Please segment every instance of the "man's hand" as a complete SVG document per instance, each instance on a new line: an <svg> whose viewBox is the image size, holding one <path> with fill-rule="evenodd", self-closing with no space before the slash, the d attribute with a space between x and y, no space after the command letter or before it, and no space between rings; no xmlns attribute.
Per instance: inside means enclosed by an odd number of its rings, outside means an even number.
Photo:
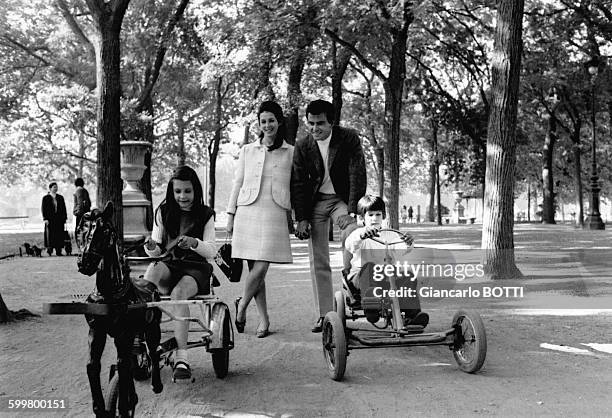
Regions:
<svg viewBox="0 0 612 418"><path fill-rule="evenodd" d="M196 248L198 244L197 239L192 237L186 236L181 236L178 241L177 244L179 248L183 249L187 249Z"/></svg>
<svg viewBox="0 0 612 418"><path fill-rule="evenodd" d="M308 239L310 236L310 230L311 228L310 224L308 220L303 220L298 223L295 234L296 237L301 240Z"/></svg>
<svg viewBox="0 0 612 418"><path fill-rule="evenodd" d="M158 246L157 242L155 241L150 237L149 237L145 243L145 245L146 249L150 251L154 251Z"/></svg>
<svg viewBox="0 0 612 418"><path fill-rule="evenodd" d="M352 216L348 215L343 215L338 218L337 223L340 229L344 229L349 225L356 222L356 221Z"/></svg>
<svg viewBox="0 0 612 418"><path fill-rule="evenodd" d="M232 214L228 214L226 227L227 233L231 234L233 233L234 219L234 215Z"/></svg>
<svg viewBox="0 0 612 418"><path fill-rule="evenodd" d="M406 234L402 234L401 239L408 247L412 247L412 246L414 242L414 237L408 233L404 233Z"/></svg>
<svg viewBox="0 0 612 418"><path fill-rule="evenodd" d="M380 228L376 227L366 226L363 231L360 235L360 239L365 239L374 237L379 236L379 234Z"/></svg>
<svg viewBox="0 0 612 418"><path fill-rule="evenodd" d="M45 219L44 222L45 225L48 225L49 224L49 220Z"/></svg>

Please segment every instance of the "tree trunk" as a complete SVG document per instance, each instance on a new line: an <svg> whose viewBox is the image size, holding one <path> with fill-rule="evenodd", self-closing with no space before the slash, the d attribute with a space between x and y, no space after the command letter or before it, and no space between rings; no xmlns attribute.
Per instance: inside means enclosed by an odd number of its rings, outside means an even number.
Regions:
<svg viewBox="0 0 612 418"><path fill-rule="evenodd" d="M103 207L108 202L112 202L114 206L114 214L113 219L119 239L123 240L122 182L120 171L120 98L121 93L120 74L120 34L122 21L130 0L115 0L103 3L93 0L87 0L87 4L91 12L95 27L97 37L95 47L96 53L97 95L97 176L98 180L97 197L98 206Z"/></svg>
<svg viewBox="0 0 612 418"><path fill-rule="evenodd" d="M11 312L3 300L1 293L0 296L0 323L6 323L11 321L12 320L12 316Z"/></svg>
<svg viewBox="0 0 612 418"><path fill-rule="evenodd" d="M576 138L574 138L572 147L574 156L575 164L575 174L574 176L576 192L576 202L578 209L576 224L580 226L580 227L584 226L584 213L583 190L582 178L581 159L581 151L579 142L580 140L579 132L575 135L571 135ZM577 141L574 140L577 138Z"/></svg>
<svg viewBox="0 0 612 418"><path fill-rule="evenodd" d="M438 161L437 138L438 126L436 121L432 119L431 123L432 129L432 158L430 164L430 182L429 205L427 217L429 222L435 222L435 212L434 207L435 203L437 186L439 187L438 182Z"/></svg>
<svg viewBox="0 0 612 418"><path fill-rule="evenodd" d="M184 166L186 163L186 154L184 137L185 131L185 125L182 112L178 112L176 124L177 124L177 143L176 147L177 157L177 166Z"/></svg>
<svg viewBox="0 0 612 418"><path fill-rule="evenodd" d="M299 108L302 99L301 84L304 66L311 47L318 34L317 28L313 28L313 22L316 22L317 12L317 8L312 5L301 14L301 24L298 32L293 35L297 38L296 47L293 53L289 69L287 93L288 97L288 108L286 113L287 133L287 142L294 145L296 140L299 123Z"/></svg>
<svg viewBox="0 0 612 418"><path fill-rule="evenodd" d="M554 147L557 139L556 124L556 119L554 116L550 116L548 122L548 131L545 140L543 150L543 166L542 170L543 192L543 223L551 224L555 224L555 213L553 171L553 165Z"/></svg>
<svg viewBox="0 0 612 418"><path fill-rule="evenodd" d="M332 77L332 102L334 106L335 113L334 122L336 125L340 125L341 119L341 113L343 104L342 89L342 81L350 60L352 53L346 48L337 45L336 41L332 40L332 58L333 62Z"/></svg>
<svg viewBox="0 0 612 418"><path fill-rule="evenodd" d="M524 0L499 0L492 66L492 89L491 111L489 116L485 182L486 186L482 239L483 259L486 274L489 279L511 279L523 277L515 263L513 235L513 212L514 198L513 194L516 145L516 124L522 44L522 23Z"/></svg>
<svg viewBox="0 0 612 418"><path fill-rule="evenodd" d="M379 196L382 197L384 196L384 191L385 169L384 147L379 146L375 148L375 151L378 169L377 173L378 191Z"/></svg>
<svg viewBox="0 0 612 418"><path fill-rule="evenodd" d="M222 135L222 128L223 108L222 110L223 98L222 90L223 82L223 77L218 77L215 90L215 133L212 141L209 145L209 189L208 204L214 211L215 205L216 170L217 157L219 152L219 147Z"/></svg>
<svg viewBox="0 0 612 418"><path fill-rule="evenodd" d="M528 202L527 211L527 221L530 222L531 220L531 183L532 182L528 181L527 198L527 204Z"/></svg>
<svg viewBox="0 0 612 418"><path fill-rule="evenodd" d="M400 138L400 125L402 114L402 100L404 87L405 75L408 27L415 17L410 9L412 3L404 2L403 24L400 28L392 30L393 38L391 50L391 57L389 75L384 85L385 89L385 131L386 135L385 154L385 164L388 168L390 176L390 184L387 197L389 204L388 208L389 226L395 229L399 229L399 218L398 214L399 206Z"/></svg>

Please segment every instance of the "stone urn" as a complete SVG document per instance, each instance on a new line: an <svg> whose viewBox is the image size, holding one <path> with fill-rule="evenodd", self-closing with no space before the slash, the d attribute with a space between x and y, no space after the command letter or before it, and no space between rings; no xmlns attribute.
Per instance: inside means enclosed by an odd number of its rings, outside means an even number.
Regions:
<svg viewBox="0 0 612 418"><path fill-rule="evenodd" d="M122 193L123 206L124 240L128 243L133 243L142 240L150 234L146 225L146 211L150 204L145 195L138 187L137 183L142 177L146 168L145 163L145 155L152 148L152 144L146 141L120 141L121 165L121 175L125 183L124 189Z"/></svg>
<svg viewBox="0 0 612 418"><path fill-rule="evenodd" d="M453 209L453 213L452 217L453 223L466 223L466 219L464 217L464 213L465 207L461 204L463 197L463 191L454 191L455 200L455 204Z"/></svg>

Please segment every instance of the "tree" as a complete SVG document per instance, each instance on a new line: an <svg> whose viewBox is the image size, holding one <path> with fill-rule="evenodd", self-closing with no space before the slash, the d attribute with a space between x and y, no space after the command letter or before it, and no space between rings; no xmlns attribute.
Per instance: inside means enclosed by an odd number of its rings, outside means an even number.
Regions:
<svg viewBox="0 0 612 418"><path fill-rule="evenodd" d="M488 278L493 279L506 279L523 277L515 263L513 234L514 176L515 163L517 111L522 48L522 24L524 0L499 0L498 7L494 47L495 54L492 63L492 92L491 109L489 117L486 163L483 229L482 236L483 260Z"/></svg>
<svg viewBox="0 0 612 418"><path fill-rule="evenodd" d="M120 35L123 19L130 0L86 0L88 7L93 19L96 31L93 41L96 57L97 134L97 177L98 181L97 194L97 201L100 206L110 201L115 207L113 219L119 237L122 241L123 237L122 183L120 171L120 124L121 120L120 109L121 86L120 69Z"/></svg>
<svg viewBox="0 0 612 418"><path fill-rule="evenodd" d="M376 1L374 7L376 11L375 19L369 23L376 24L380 29L381 37L374 41L383 43L388 60L387 64L389 69L386 75L380 70L380 66L376 64L350 42L340 37L336 32L329 28L325 28L325 33L331 38L348 49L360 60L362 64L378 77L383 84L385 95L385 119L384 123L385 135L385 165L389 164L390 184L388 191L389 225L393 228L399 228L399 218L398 213L399 205L400 141L400 130L404 84L406 77L406 57L408 34L408 29L414 20L414 4L406 1L388 3L381 1ZM372 29L370 34L375 33Z"/></svg>

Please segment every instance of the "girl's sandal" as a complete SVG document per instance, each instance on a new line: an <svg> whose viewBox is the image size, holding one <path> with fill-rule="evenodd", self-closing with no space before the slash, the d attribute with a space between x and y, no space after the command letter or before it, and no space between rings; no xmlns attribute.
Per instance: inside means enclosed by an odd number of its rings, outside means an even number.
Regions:
<svg viewBox="0 0 612 418"><path fill-rule="evenodd" d="M235 307L236 313L235 318L236 316L235 322L236 328L238 333L244 333L244 329L246 324L246 317L244 321L239 321L237 320L238 316L239 304L242 298L243 297L238 297L235 301Z"/></svg>
<svg viewBox="0 0 612 418"><path fill-rule="evenodd" d="M174 363L173 370L173 379L175 382L178 381L190 380L192 376L189 364L184 361L180 360Z"/></svg>

